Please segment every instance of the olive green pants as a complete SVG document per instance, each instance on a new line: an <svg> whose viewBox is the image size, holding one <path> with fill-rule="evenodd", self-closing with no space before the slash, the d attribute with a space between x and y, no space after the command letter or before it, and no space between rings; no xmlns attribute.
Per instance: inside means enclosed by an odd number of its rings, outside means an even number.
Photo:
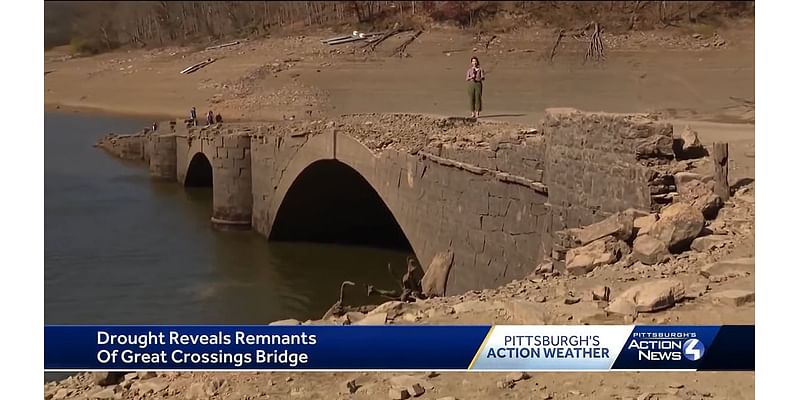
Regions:
<svg viewBox="0 0 800 400"><path fill-rule="evenodd" d="M474 112L478 112L482 111L482 82L478 82L470 81L468 85L468 94L469 92L471 111Z"/></svg>

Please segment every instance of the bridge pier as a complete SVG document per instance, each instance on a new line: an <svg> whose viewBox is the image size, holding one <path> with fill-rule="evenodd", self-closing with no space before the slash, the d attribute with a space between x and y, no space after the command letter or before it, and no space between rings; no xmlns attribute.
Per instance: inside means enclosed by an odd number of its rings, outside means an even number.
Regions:
<svg viewBox="0 0 800 400"><path fill-rule="evenodd" d="M206 154L210 153L214 179L213 186L213 203L212 222L218 225L243 227L249 228L251 224L252 208L252 188L250 146L250 138L248 133L216 136L213 140L213 145L206 150Z"/></svg>
<svg viewBox="0 0 800 400"><path fill-rule="evenodd" d="M154 134L149 137L149 167L150 175L155 178L173 180L177 180L177 147L176 136L172 133L166 134Z"/></svg>

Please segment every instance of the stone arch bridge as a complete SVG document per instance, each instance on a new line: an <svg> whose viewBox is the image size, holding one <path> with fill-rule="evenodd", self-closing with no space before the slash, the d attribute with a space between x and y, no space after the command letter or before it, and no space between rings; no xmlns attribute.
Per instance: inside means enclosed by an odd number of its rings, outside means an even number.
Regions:
<svg viewBox="0 0 800 400"><path fill-rule="evenodd" d="M174 180L188 186L213 186L213 220L214 224L250 227L274 240L321 241L399 247L413 252L425 268L438 252L453 251L454 258L447 282L448 294L495 286L527 275L553 250L554 232L595 222L612 213L630 208L650 210L669 202L670 182L665 182L661 167L672 159L672 126L644 116L581 112L573 109L550 109L538 130L509 124L415 115L379 114L344 116L330 121L220 124L207 127L186 127L174 122L162 125L162 131L107 137L99 145L120 157L147 160L152 177Z"/></svg>

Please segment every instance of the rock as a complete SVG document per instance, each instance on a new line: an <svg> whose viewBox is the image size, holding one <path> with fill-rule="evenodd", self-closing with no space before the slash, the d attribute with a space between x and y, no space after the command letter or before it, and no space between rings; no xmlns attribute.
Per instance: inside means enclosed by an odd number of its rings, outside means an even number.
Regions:
<svg viewBox="0 0 800 400"><path fill-rule="evenodd" d="M402 388L408 388L415 385L419 385L424 387L426 382L422 379L411 375L397 375L389 378L388 382L391 387L399 389Z"/></svg>
<svg viewBox="0 0 800 400"><path fill-rule="evenodd" d="M675 303L683 300L685 293L685 288L681 281L672 279L663 279L644 283L635 285L624 292L613 301L606 310L611 312L628 315L633 315L637 313L657 311L672 307Z"/></svg>
<svg viewBox="0 0 800 400"><path fill-rule="evenodd" d="M629 240L633 232L633 223L634 219L632 213L626 212L621 213L617 213L601 221L577 230L575 236L579 244L586 245L596 240L609 236L613 236L618 239L624 241Z"/></svg>
<svg viewBox="0 0 800 400"><path fill-rule="evenodd" d="M157 376L156 373L151 371L143 372L139 371L141 372L137 372L137 375L140 380L144 380L154 378Z"/></svg>
<svg viewBox="0 0 800 400"><path fill-rule="evenodd" d="M93 399L103 400L114 399L116 396L118 386L110 386L94 394L90 397Z"/></svg>
<svg viewBox="0 0 800 400"><path fill-rule="evenodd" d="M590 272L599 266L612 264L619 259L619 254L610 248L615 239L607 238L603 240L597 240L587 245L569 250L566 256L566 269L569 274L576 275L582 275Z"/></svg>
<svg viewBox="0 0 800 400"><path fill-rule="evenodd" d="M130 372L132 373L125 374L123 378L123 381L130 381L134 379L137 379L139 375L138 374L140 373L134 372Z"/></svg>
<svg viewBox="0 0 800 400"><path fill-rule="evenodd" d="M596 286L591 292L592 296L592 300L605 301L609 301L610 297L610 288L606 286Z"/></svg>
<svg viewBox="0 0 800 400"><path fill-rule="evenodd" d="M635 152L636 155L642 158L650 158L671 157L674 155L673 146L673 141L672 137L658 134L660 135L654 135L638 140L636 145Z"/></svg>
<svg viewBox="0 0 800 400"><path fill-rule="evenodd" d="M755 295L754 291L742 290L724 290L726 291L716 292L711 294L712 302L732 306L738 307L751 302L755 302Z"/></svg>
<svg viewBox="0 0 800 400"><path fill-rule="evenodd" d="M365 315L365 314L356 311L352 311L345 314L345 318L348 324L354 324L364 319Z"/></svg>
<svg viewBox="0 0 800 400"><path fill-rule="evenodd" d="M512 372L506 376L506 379L511 381L516 382L529 379L531 377L528 373L524 372Z"/></svg>
<svg viewBox="0 0 800 400"><path fill-rule="evenodd" d="M581 324L590 325L598 325L615 324L619 325L626 324L622 314L602 311L592 314L580 317L577 321Z"/></svg>
<svg viewBox="0 0 800 400"><path fill-rule="evenodd" d="M506 389L515 387L515 383L516 382L505 379L496 382L496 387L499 389Z"/></svg>
<svg viewBox="0 0 800 400"><path fill-rule="evenodd" d="M723 201L714 191L714 182L710 180L690 180L676 187L682 201L700 210L706 219L714 219L723 205Z"/></svg>
<svg viewBox="0 0 800 400"><path fill-rule="evenodd" d="M708 285L705 283L696 283L691 285L685 294L685 298L690 299L695 299L704 295L708 290Z"/></svg>
<svg viewBox="0 0 800 400"><path fill-rule="evenodd" d="M210 398L206 393L205 386L203 382L193 382L188 388L185 392L185 396L186 400L204 400Z"/></svg>
<svg viewBox="0 0 800 400"><path fill-rule="evenodd" d="M647 234L652 226L658 219L658 214L648 214L650 215L639 217L634 220L634 229L637 233L637 235Z"/></svg>
<svg viewBox="0 0 800 400"><path fill-rule="evenodd" d="M397 389L391 388L389 391L389 398L392 400L404 400L410 398L410 396L409 392L405 389Z"/></svg>
<svg viewBox="0 0 800 400"><path fill-rule="evenodd" d="M92 375L92 380L94 384L101 386L108 386L115 385L119 383L123 380L126 373L124 372L93 372Z"/></svg>
<svg viewBox="0 0 800 400"><path fill-rule="evenodd" d="M724 203L720 197L715 193L710 192L700 196L691 203L695 208L699 209L705 218L710 220L716 218L720 209L723 207Z"/></svg>
<svg viewBox="0 0 800 400"><path fill-rule="evenodd" d="M301 325L301 322L295 319L285 319L283 320L275 321L268 324L268 325L273 326L286 326Z"/></svg>
<svg viewBox="0 0 800 400"><path fill-rule="evenodd" d="M570 305L579 303L581 299L578 297L571 296L567 296L564 301L565 304Z"/></svg>
<svg viewBox="0 0 800 400"><path fill-rule="evenodd" d="M542 295L541 295L534 297L534 301L538 303L543 303L547 301L547 297Z"/></svg>
<svg viewBox="0 0 800 400"><path fill-rule="evenodd" d="M352 394L356 393L358 389L362 386L357 381L357 379L348 379L343 385L343 389L339 392L347 394Z"/></svg>
<svg viewBox="0 0 800 400"><path fill-rule="evenodd" d="M705 277L709 278L716 275L724 275L732 271L754 273L755 266L754 265L754 258L739 258L737 259L732 259L715 262L707 265L701 268L700 274Z"/></svg>
<svg viewBox="0 0 800 400"><path fill-rule="evenodd" d="M435 255L431 263L425 273L421 281L423 293L429 297L444 296L446 292L447 281L450 269L451 269L454 257L454 253L449 250L445 252L440 252Z"/></svg>
<svg viewBox="0 0 800 400"><path fill-rule="evenodd" d="M169 386L169 383L165 380L161 378L155 378L145 381L140 381L138 384L138 394L143 395L149 393L157 393L165 389Z"/></svg>
<svg viewBox="0 0 800 400"><path fill-rule="evenodd" d="M634 241L633 246L633 251L632 255L634 259L646 265L652 265L660 263L666 260L669 256L669 252L664 242L646 234L638 236Z"/></svg>
<svg viewBox="0 0 800 400"><path fill-rule="evenodd" d="M352 325L386 325L387 313L385 312L380 312L376 313L372 312L368 314L363 318Z"/></svg>
<svg viewBox="0 0 800 400"><path fill-rule="evenodd" d="M411 396L416 397L420 396L425 393L425 389L420 384L416 383L412 385L407 389Z"/></svg>
<svg viewBox="0 0 800 400"><path fill-rule="evenodd" d="M698 149L702 149L702 145L700 142L697 132L693 130L690 126L686 126L681 134L682 144L682 151L686 152L691 151Z"/></svg>
<svg viewBox="0 0 800 400"><path fill-rule="evenodd" d="M691 181L709 182L713 179L711 176L690 172L682 171L674 174L674 181L677 189L680 193L683 187Z"/></svg>
<svg viewBox="0 0 800 400"><path fill-rule="evenodd" d="M510 319L509 323L525 325L539 325L545 323L541 306L531 302L523 300L510 300L505 307L509 315Z"/></svg>
<svg viewBox="0 0 800 400"><path fill-rule="evenodd" d="M535 269L535 273L540 274L548 273L552 273L554 269L554 265L552 261L547 261L542 263Z"/></svg>
<svg viewBox="0 0 800 400"><path fill-rule="evenodd" d="M705 224L705 220L703 214L698 210L690 205L683 203L675 203L668 206L663 209L659 220L655 222L648 233L653 238L661 240L671 252L677 252L688 246L694 238L698 236Z"/></svg>
<svg viewBox="0 0 800 400"><path fill-rule="evenodd" d="M73 389L61 388L55 392L55 393L52 398L52 400L61 400L65 399L71 395L74 391Z"/></svg>
<svg viewBox="0 0 800 400"><path fill-rule="evenodd" d="M706 252L716 248L723 247L729 240L728 236L720 235L711 235L709 236L705 236L699 237L693 240L690 247L693 250L699 252Z"/></svg>

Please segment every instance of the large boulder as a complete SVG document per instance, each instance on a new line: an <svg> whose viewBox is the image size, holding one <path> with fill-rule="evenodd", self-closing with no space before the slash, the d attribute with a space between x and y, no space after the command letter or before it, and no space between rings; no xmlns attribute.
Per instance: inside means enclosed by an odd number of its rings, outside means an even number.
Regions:
<svg viewBox="0 0 800 400"><path fill-rule="evenodd" d="M682 201L691 205L700 210L704 217L708 219L712 219L716 217L723 204L722 200L714 191L714 181L690 180L677 186L678 193Z"/></svg>
<svg viewBox="0 0 800 400"><path fill-rule="evenodd" d="M575 237L580 245L585 245L602 238L611 236L623 241L628 241L632 236L633 233L634 211L624 211L626 212L616 213L601 221L576 230Z"/></svg>
<svg viewBox="0 0 800 400"><path fill-rule="evenodd" d="M435 255L433 260L426 271L421 283L423 292L427 297L444 296L445 294L448 277L454 258L454 253L449 250L445 252L440 252Z"/></svg>
<svg viewBox="0 0 800 400"><path fill-rule="evenodd" d="M675 203L663 209L659 220L654 223L648 233L652 237L662 241L670 251L677 252L687 248L693 239L699 235L704 226L705 220L703 215L699 210L688 204L684 203Z"/></svg>
<svg viewBox="0 0 800 400"><path fill-rule="evenodd" d="M700 274L705 277L709 277L715 275L724 275L730 273L736 273L740 272L745 273L755 273L755 262L754 258L738 258L736 259L730 259L718 261L704 266L700 269Z"/></svg>
<svg viewBox="0 0 800 400"><path fill-rule="evenodd" d="M647 214L649 215L642 216L634 219L634 229L637 235L642 235L647 234L652 226L658 219L658 214Z"/></svg>
<svg viewBox="0 0 800 400"><path fill-rule="evenodd" d="M693 149L702 148L702 145L699 139L697 132L687 125L681 134L682 144L682 151L688 151Z"/></svg>
<svg viewBox="0 0 800 400"><path fill-rule="evenodd" d="M673 279L662 279L658 280L639 284L633 286L618 296L606 309L607 311L620 314L633 315L640 313L658 311L672 307L676 303L682 301L685 295L685 287L681 281Z"/></svg>
<svg viewBox="0 0 800 400"><path fill-rule="evenodd" d="M711 235L699 237L693 240L690 247L693 250L699 252L705 252L721 247L730 242L730 238L725 235Z"/></svg>
<svg viewBox="0 0 800 400"><path fill-rule="evenodd" d="M599 266L612 264L619 259L619 253L618 246L615 246L616 239L608 238L601 240L597 240L587 245L569 250L566 255L566 269L569 274L576 275L582 275L590 272Z"/></svg>
<svg viewBox="0 0 800 400"><path fill-rule="evenodd" d="M681 187L691 181L698 180L696 181L707 182L714 180L711 176L707 175L703 175L698 173L682 171L683 172L676 172L674 175L674 182L679 192L681 191Z"/></svg>
<svg viewBox="0 0 800 400"><path fill-rule="evenodd" d="M664 242L649 235L639 235L635 240L633 244L633 258L639 261L646 265L654 265L666 260L669 256L669 252Z"/></svg>
<svg viewBox="0 0 800 400"><path fill-rule="evenodd" d="M687 126L682 132L679 139L680 147L673 148L676 154L680 159L699 158L705 156L707 152L700 142L697 132Z"/></svg>

